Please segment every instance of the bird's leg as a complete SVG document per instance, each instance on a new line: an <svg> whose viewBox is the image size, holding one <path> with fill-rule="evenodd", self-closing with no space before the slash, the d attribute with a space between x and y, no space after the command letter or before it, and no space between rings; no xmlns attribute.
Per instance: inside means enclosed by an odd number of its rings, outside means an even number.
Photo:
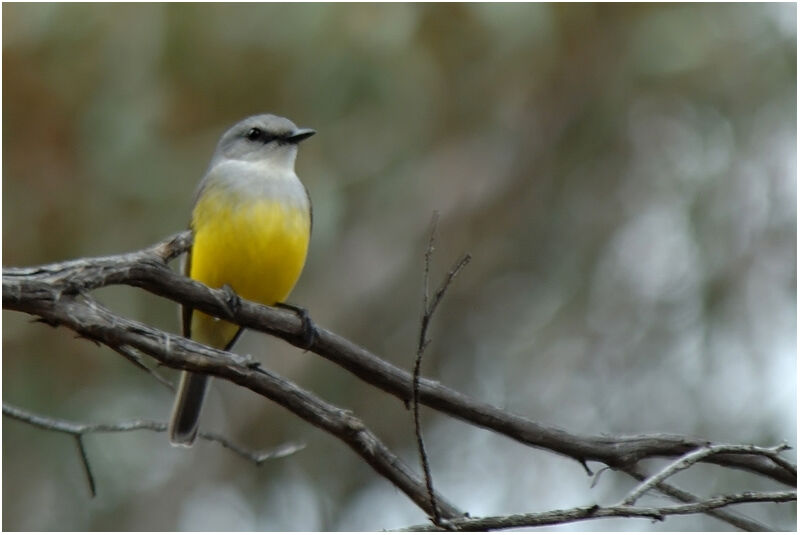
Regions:
<svg viewBox="0 0 800 535"><path fill-rule="evenodd" d="M311 348L316 339L317 335L316 327L310 317L307 310L302 307L286 303L278 302L274 306L292 311L297 314L301 321L303 330L302 341L302 347L307 350Z"/></svg>

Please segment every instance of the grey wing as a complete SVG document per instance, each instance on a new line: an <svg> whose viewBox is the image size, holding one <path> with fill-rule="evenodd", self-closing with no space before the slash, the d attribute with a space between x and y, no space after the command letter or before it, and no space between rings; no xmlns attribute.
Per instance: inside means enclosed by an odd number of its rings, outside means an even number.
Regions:
<svg viewBox="0 0 800 535"><path fill-rule="evenodd" d="M306 197L308 201L309 211L309 219L310 223L309 230L309 236L313 231L313 206L308 189L302 181L301 183L305 192Z"/></svg>

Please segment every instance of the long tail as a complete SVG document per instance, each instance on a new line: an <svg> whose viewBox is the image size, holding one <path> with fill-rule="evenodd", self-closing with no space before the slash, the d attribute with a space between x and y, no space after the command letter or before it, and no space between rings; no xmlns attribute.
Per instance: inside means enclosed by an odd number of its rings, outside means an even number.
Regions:
<svg viewBox="0 0 800 535"><path fill-rule="evenodd" d="M198 374L184 371L182 374L169 425L169 440L174 445L179 445L188 447L192 445L197 435L202 406L210 381L211 377L204 374Z"/></svg>

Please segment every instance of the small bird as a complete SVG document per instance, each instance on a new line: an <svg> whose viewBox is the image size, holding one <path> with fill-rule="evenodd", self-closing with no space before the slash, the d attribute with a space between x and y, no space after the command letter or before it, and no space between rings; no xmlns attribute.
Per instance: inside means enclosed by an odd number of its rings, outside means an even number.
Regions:
<svg viewBox="0 0 800 535"><path fill-rule="evenodd" d="M295 173L294 167L299 143L315 134L315 130L298 127L288 119L269 114L248 117L227 130L219 141L207 171L196 190L190 226L195 239L183 265L186 275L213 288L228 288L242 298L269 305L283 302L296 284L305 263L312 225L312 212L308 192ZM173 445L191 446L197 435L202 406L210 381L207 375L183 371L169 426L169 437ZM230 350L244 329L238 326L184 306L181 310L183 335L218 349Z"/></svg>

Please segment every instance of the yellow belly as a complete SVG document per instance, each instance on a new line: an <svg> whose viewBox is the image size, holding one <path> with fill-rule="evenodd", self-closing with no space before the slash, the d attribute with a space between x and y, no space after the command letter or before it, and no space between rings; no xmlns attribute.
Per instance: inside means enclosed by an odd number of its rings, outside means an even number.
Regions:
<svg viewBox="0 0 800 535"><path fill-rule="evenodd" d="M213 288L219 288L227 284L241 297L268 305L285 301L298 279L305 262L310 234L310 215L306 209L272 200L238 200L234 202L222 195L209 192L198 201L193 213L194 240L189 276ZM195 311L192 320L192 337L209 345L222 348L232 339L239 327Z"/></svg>

